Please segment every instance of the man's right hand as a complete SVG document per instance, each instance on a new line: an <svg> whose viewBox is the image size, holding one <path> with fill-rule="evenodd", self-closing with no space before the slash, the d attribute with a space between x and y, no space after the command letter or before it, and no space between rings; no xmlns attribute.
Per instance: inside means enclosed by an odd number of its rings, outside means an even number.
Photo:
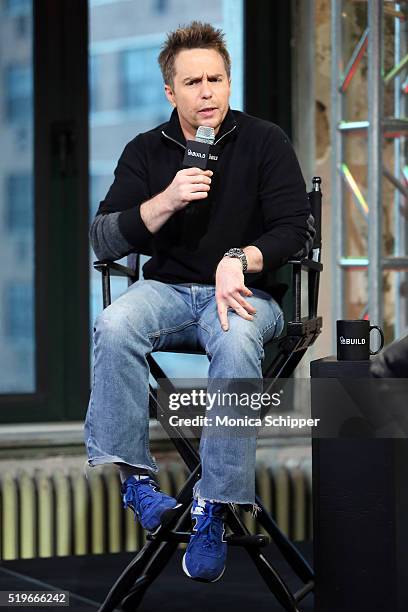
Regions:
<svg viewBox="0 0 408 612"><path fill-rule="evenodd" d="M211 179L213 172L209 170L204 171L198 168L189 168L178 171L173 180L167 188L149 200L141 204L140 209L140 215L147 229L153 234L157 232L175 212L184 208L192 201L206 198L210 189Z"/></svg>
<svg viewBox="0 0 408 612"><path fill-rule="evenodd" d="M189 168L178 171L170 185L162 192L167 201L169 208L173 213L186 207L190 202L206 198L210 189L211 183L211 177L214 173L210 170L204 170L197 168Z"/></svg>

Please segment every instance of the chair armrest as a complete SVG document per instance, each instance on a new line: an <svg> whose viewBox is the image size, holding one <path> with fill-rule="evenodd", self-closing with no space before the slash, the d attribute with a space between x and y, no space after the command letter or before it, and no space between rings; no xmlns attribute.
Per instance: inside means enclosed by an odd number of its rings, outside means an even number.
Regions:
<svg viewBox="0 0 408 612"><path fill-rule="evenodd" d="M107 261L93 261L93 266L96 270L101 272L109 270L111 276L124 276L137 281L137 275L134 270L127 266L122 265L115 262Z"/></svg>
<svg viewBox="0 0 408 612"><path fill-rule="evenodd" d="M94 261L93 266L97 271L101 272L102 278L102 285L103 307L104 309L111 304L111 292L110 279L111 275L118 276L127 277L130 284L131 283L138 280L138 273L130 268L130 267L119 264L115 262L107 261Z"/></svg>
<svg viewBox="0 0 408 612"><path fill-rule="evenodd" d="M292 259L287 262L289 264L295 265L299 265L303 268L301 269L313 270L317 272L319 272L323 270L323 264L320 262L315 261L311 259L305 258L303 259Z"/></svg>

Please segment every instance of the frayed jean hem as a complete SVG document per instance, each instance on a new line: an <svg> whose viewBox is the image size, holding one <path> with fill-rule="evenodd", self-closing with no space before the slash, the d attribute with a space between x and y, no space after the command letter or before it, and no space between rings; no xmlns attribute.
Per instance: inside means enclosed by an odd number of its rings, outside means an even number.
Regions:
<svg viewBox="0 0 408 612"><path fill-rule="evenodd" d="M122 463L128 466L148 470L154 473L158 473L160 469L156 466L150 466L146 464L131 464L126 461L122 458L118 456L112 455L107 455L101 457L89 458L87 462L89 467L93 467L104 464L109 463Z"/></svg>
<svg viewBox="0 0 408 612"><path fill-rule="evenodd" d="M204 495L200 492L198 487L196 486L198 483L193 487L193 497L196 498L200 497L208 501L219 503L228 504L232 506L236 511L238 505L243 505L251 507L251 512L253 516L256 516L259 511L260 511L260 507L255 503L253 499L249 501L244 501L240 500L238 501L230 499L226 499L216 498L210 495Z"/></svg>

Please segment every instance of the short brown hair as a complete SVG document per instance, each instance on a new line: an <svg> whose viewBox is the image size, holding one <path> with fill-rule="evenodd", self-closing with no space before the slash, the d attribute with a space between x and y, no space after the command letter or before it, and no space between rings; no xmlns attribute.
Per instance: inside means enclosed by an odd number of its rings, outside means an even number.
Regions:
<svg viewBox="0 0 408 612"><path fill-rule="evenodd" d="M212 49L216 50L222 56L228 77L230 79L231 65L231 59L225 44L224 38L225 36L221 29L215 29L211 24L194 21L187 26L181 27L174 31L168 33L167 38L161 49L158 60L165 84L173 85L173 81L175 72L175 60L177 53L184 49L193 49L197 48Z"/></svg>

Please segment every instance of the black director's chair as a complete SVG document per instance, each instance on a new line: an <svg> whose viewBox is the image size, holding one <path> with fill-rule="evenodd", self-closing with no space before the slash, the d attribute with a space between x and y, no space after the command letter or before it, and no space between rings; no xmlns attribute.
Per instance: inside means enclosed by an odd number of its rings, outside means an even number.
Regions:
<svg viewBox="0 0 408 612"><path fill-rule="evenodd" d="M321 331L322 320L317 314L319 279L322 266L320 259L321 245L321 179L316 176L313 180L313 189L308 195L315 221L316 232L311 250L306 257L295 258L274 272L274 280L284 289L281 304L285 318L285 327L280 338L266 343L263 367L264 378L269 380L269 391L277 379L290 377L307 350L314 342ZM190 475L176 498L181 506L172 511L154 534L148 534L146 544L119 577L100 608L100 612L107 612L119 607L128 612L136 610L146 591L163 569L181 542L188 543L190 538L190 513L193 486L200 476L200 460L198 452L192 442L184 436L180 428L173 426L164 418L168 409L159 401L157 391L150 385L149 396L151 413L157 415L170 438L190 471ZM229 546L243 546L249 554L266 584L286 611L299 612L298 604L314 587L314 576L312 568L289 539L283 534L270 514L264 507L261 499L257 495L256 502L260 509L257 520L269 535L251 534L232 505L228 504L226 523L232 533L226 537ZM94 267L102 273L103 297L104 308L111 304L110 275L127 276L130 284L139 279L139 258L137 254L134 267L127 267L113 262L101 261L94 262ZM268 543L272 540L304 586L293 594L279 574L261 552ZM176 390L152 355L148 355L148 360L152 376L167 394ZM301 309L301 273L307 271L308 285L308 316L302 317Z"/></svg>

